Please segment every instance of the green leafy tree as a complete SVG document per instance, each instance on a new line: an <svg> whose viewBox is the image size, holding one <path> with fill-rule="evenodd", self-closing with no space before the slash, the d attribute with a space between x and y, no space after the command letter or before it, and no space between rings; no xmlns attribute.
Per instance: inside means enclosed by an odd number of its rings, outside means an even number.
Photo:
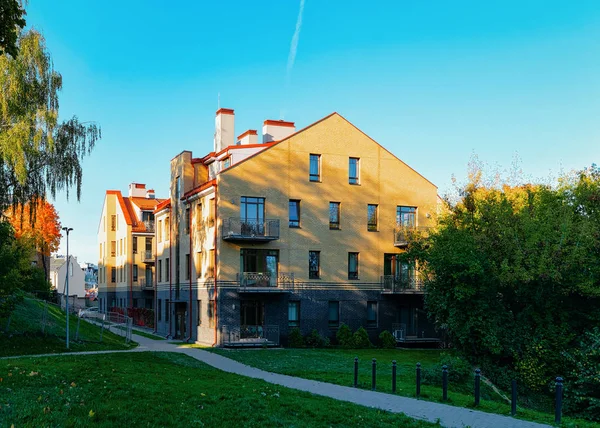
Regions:
<svg viewBox="0 0 600 428"><path fill-rule="evenodd" d="M593 167L563 178L555 188L543 185L506 185L482 186L480 175L474 174L470 183L460 190L461 199L441 216L438 229L425 238L412 241L405 258L418 261L426 279L426 305L431 317L440 325L446 327L451 344L474 363L482 364L488 375L497 379L514 372L527 387L544 392L551 380L567 370L562 352L577 346L576 339L600 321L600 171Z"/></svg>
<svg viewBox="0 0 600 428"><path fill-rule="evenodd" d="M29 247L23 244L15 238L14 231L9 222L0 221L0 319L8 317L18 299L16 293L19 290L25 288L27 281L27 274L30 270L31 263L28 263L30 252Z"/></svg>
<svg viewBox="0 0 600 428"><path fill-rule="evenodd" d="M33 29L18 37L19 56L0 55L0 211L4 212L8 206L44 199L48 195L54 197L57 191L65 190L68 199L70 188L75 187L78 200L81 194L82 172L81 160L88 155L100 137L100 129L94 124L81 123L76 116L59 123L59 101L58 94L62 87L62 76L53 69L51 58L42 35Z"/></svg>
<svg viewBox="0 0 600 428"><path fill-rule="evenodd" d="M336 338L338 345L345 349L349 349L354 347L353 337L353 333L349 326L343 323L341 323L336 333Z"/></svg>
<svg viewBox="0 0 600 428"><path fill-rule="evenodd" d="M17 42L19 31L24 27L26 23L24 18L25 12L20 1L16 0L0 0L0 56L8 54L15 58L18 53L18 49Z"/></svg>

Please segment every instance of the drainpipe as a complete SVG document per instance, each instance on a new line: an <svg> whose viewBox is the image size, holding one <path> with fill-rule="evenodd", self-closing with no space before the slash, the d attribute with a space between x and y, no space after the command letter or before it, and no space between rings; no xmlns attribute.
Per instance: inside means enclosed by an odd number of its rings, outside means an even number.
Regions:
<svg viewBox="0 0 600 428"><path fill-rule="evenodd" d="M189 241L189 264L188 268L189 286L189 322L188 333L189 331L187 342L190 342L192 338L192 254L192 230L191 223L192 215L191 205L189 205L189 196L186 200L189 206L190 214L188 221Z"/></svg>
<svg viewBox="0 0 600 428"><path fill-rule="evenodd" d="M129 305L131 309L132 307L132 316L133 314L133 268L133 264L135 263L131 263L130 268L130 303ZM132 251L132 259L134 262L135 258L134 260L133 249ZM131 235L131 236L133 240L133 232Z"/></svg>
<svg viewBox="0 0 600 428"><path fill-rule="evenodd" d="M217 310L218 306L217 295L217 240L218 218L218 191L217 184L215 181L215 205L214 242L215 251L214 252L214 265L213 269L214 283L214 305L213 312L215 319L215 330L213 347L217 346L218 336L218 315Z"/></svg>
<svg viewBox="0 0 600 428"><path fill-rule="evenodd" d="M172 238L171 227L173 219L172 216L173 209L171 205L169 212L169 256L170 254L169 261L169 295L170 299L169 300L169 304L172 304L172 271L171 267L172 253ZM172 338L172 324L173 324L169 307L166 308L169 321L169 337Z"/></svg>
<svg viewBox="0 0 600 428"><path fill-rule="evenodd" d="M158 314L158 294L157 296L158 290L158 279L157 275L156 268L158 262L157 247L158 242L157 239L157 223L155 218L155 234L153 240L153 244L155 256L155 261L153 273L154 278L154 310L155 316L154 329L153 333L157 334Z"/></svg>

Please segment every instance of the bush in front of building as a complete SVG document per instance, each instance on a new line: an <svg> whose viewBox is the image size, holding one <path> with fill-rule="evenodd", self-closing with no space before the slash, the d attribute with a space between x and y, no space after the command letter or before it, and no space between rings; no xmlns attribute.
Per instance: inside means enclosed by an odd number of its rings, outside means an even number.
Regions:
<svg viewBox="0 0 600 428"><path fill-rule="evenodd" d="M445 364L448 370L448 382L455 384L462 384L468 381L469 377L474 373L469 363L464 359L460 357L443 353L440 357L440 362L436 366L422 369L422 380L423 384L441 386L442 384L442 369Z"/></svg>
<svg viewBox="0 0 600 428"><path fill-rule="evenodd" d="M373 347L366 330L364 327L360 327L353 335L353 340L354 348L359 349L364 349Z"/></svg>
<svg viewBox="0 0 600 428"><path fill-rule="evenodd" d="M305 346L304 339L301 333L299 328L295 327L290 332L288 338L288 347L293 348L302 348Z"/></svg>
<svg viewBox="0 0 600 428"><path fill-rule="evenodd" d="M396 346L396 340L390 331L386 330L385 330L381 332L379 336L381 347L385 349L394 349Z"/></svg>
<svg viewBox="0 0 600 428"><path fill-rule="evenodd" d="M325 338L319 334L317 330L313 329L309 334L304 337L304 342L307 347L314 348L320 348L324 347L329 346L329 338Z"/></svg>
<svg viewBox="0 0 600 428"><path fill-rule="evenodd" d="M336 337L338 345L345 349L350 349L354 347L353 333L349 326L343 323L342 323L336 333Z"/></svg>

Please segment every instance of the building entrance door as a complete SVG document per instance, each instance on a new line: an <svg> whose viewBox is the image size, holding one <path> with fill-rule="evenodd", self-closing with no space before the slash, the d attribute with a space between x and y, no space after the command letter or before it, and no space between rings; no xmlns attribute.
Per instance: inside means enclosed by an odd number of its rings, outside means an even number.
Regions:
<svg viewBox="0 0 600 428"><path fill-rule="evenodd" d="M183 339L187 337L186 333L187 305L185 302L179 302L175 304L175 339Z"/></svg>
<svg viewBox="0 0 600 428"><path fill-rule="evenodd" d="M240 307L240 338L263 338L264 320L264 302L259 300L242 300Z"/></svg>

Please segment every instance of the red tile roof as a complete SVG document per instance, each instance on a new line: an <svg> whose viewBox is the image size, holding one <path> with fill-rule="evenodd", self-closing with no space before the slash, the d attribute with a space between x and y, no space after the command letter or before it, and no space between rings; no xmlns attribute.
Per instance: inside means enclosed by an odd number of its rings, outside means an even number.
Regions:
<svg viewBox="0 0 600 428"><path fill-rule="evenodd" d="M165 208L170 207L170 199L166 199L164 200L158 204L153 212L156 213L164 209Z"/></svg>
<svg viewBox="0 0 600 428"><path fill-rule="evenodd" d="M216 179L215 179L208 181L184 194L181 198L181 200L183 200L215 185L216 183Z"/></svg>

